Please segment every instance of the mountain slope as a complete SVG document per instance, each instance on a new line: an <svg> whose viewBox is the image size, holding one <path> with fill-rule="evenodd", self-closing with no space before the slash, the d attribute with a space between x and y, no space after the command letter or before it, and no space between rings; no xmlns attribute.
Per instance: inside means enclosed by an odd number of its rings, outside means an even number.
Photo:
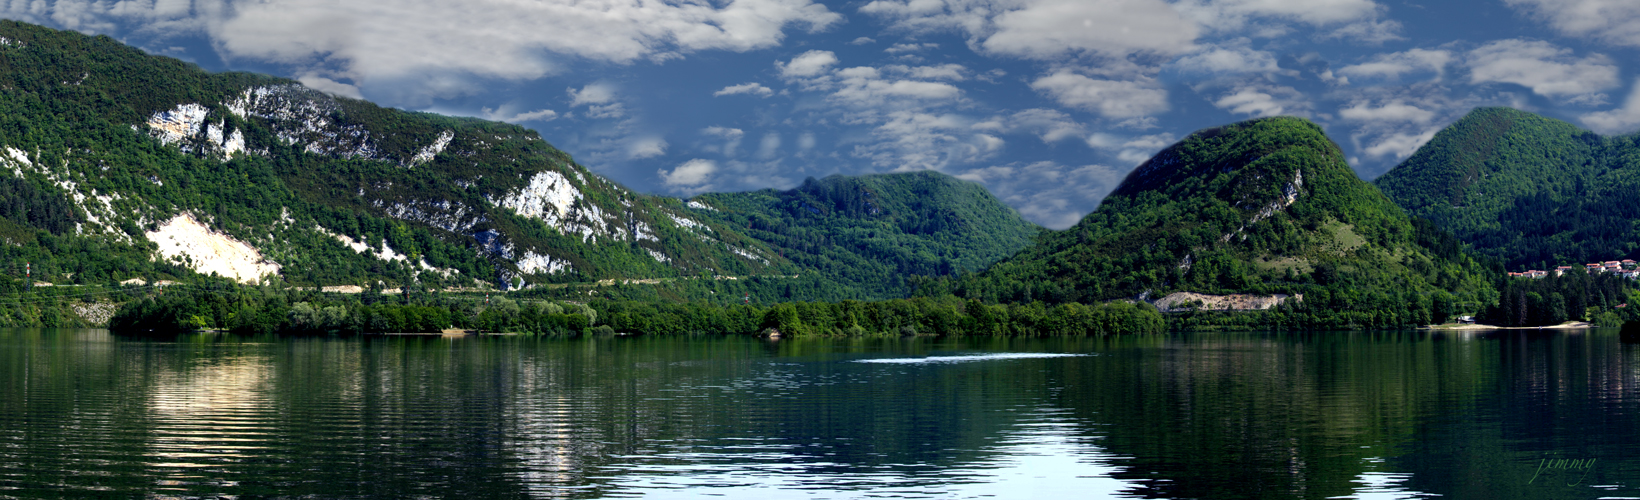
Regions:
<svg viewBox="0 0 1640 500"><path fill-rule="evenodd" d="M1410 213L1430 219L1472 245L1477 253L1501 259L1509 269L1537 268L1640 256L1640 230L1632 224L1640 215L1640 136L1603 137L1567 123L1508 108L1479 108L1437 134L1406 161L1375 180L1375 184Z"/></svg>
<svg viewBox="0 0 1640 500"><path fill-rule="evenodd" d="M245 282L268 278L299 285L472 286L476 282L511 287L567 282L708 275L773 276L814 273L784 256L797 247L774 248L713 211L677 199L634 193L591 172L529 130L507 124L390 109L309 89L291 80L243 73L211 74L174 59L151 56L113 40L0 20L0 170L9 171L0 210L0 252L3 265L32 263L35 278L86 283L216 272Z"/></svg>
<svg viewBox="0 0 1640 500"><path fill-rule="evenodd" d="M771 190L700 195L691 200L691 206L698 204L714 208L709 218L738 229L743 233L766 243L795 264L817 272L831 280L858 288L861 295L880 297L904 296L909 290L904 281L910 276L941 276L977 270L1030 246L1041 229L999 201L980 185L931 171L911 173L873 175L854 177L833 176L818 180L811 178L798 188L783 191Z"/></svg>
<svg viewBox="0 0 1640 500"><path fill-rule="evenodd" d="M1003 301L1090 301L1159 296L1180 291L1207 293L1302 293L1306 305L1317 308L1407 309L1421 303L1427 312L1431 294L1445 290L1461 301L1489 304L1491 291L1478 265L1464 255L1457 242L1424 222L1414 221L1371 185L1359 179L1345 163L1341 151L1313 123L1296 118L1278 116L1199 131L1159 153L1130 174L1096 210L1071 229L1046 234L1039 244L955 284L960 295Z"/></svg>

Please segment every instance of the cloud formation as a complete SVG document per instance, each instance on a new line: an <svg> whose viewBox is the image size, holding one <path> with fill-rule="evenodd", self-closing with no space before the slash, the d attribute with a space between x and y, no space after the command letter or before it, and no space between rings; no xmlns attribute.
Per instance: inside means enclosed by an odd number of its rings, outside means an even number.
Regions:
<svg viewBox="0 0 1640 500"><path fill-rule="evenodd" d="M161 38L192 33L206 36L225 58L267 61L291 65L336 81L349 81L369 94L383 86L412 87L411 93L422 97L471 93L469 78L536 79L558 71L565 57L623 64L645 59L661 60L706 50L745 51L778 46L791 26L820 31L842 21L841 16L810 0L734 0L722 3L607 0L592 2L514 2L506 0L441 1L431 0L201 0L197 2L101 2L59 0L5 4L0 16L97 32L121 31L141 37Z"/></svg>
<svg viewBox="0 0 1640 500"><path fill-rule="evenodd" d="M1503 82L1521 85L1540 95L1575 102L1594 104L1605 103L1606 96L1598 92L1618 86L1618 67L1606 56L1596 54L1581 58L1576 57L1571 49L1560 47L1547 42L1516 39L1493 41L1467 53L1471 83Z"/></svg>

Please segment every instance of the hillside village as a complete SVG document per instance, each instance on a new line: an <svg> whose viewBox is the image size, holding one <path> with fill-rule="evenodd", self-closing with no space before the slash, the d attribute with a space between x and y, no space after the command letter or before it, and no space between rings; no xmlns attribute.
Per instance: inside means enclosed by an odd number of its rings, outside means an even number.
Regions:
<svg viewBox="0 0 1640 500"><path fill-rule="evenodd" d="M1637 269L1637 261L1629 259L1618 261L1606 261L1598 263L1589 263L1584 265L1585 272L1589 274L1613 273L1618 276L1630 279L1640 278L1640 269ZM1511 272L1507 274L1511 277L1536 278L1545 278L1551 273L1558 277L1576 268L1576 266L1559 266L1552 271L1532 270L1521 272Z"/></svg>

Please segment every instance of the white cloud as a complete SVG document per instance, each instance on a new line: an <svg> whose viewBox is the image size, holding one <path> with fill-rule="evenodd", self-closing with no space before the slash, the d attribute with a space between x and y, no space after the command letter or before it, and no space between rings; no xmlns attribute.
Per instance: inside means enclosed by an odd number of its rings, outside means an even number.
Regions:
<svg viewBox="0 0 1640 500"><path fill-rule="evenodd" d="M765 160L772 159L778 155L781 144L781 138L779 134L774 132L768 132L762 138L759 145L758 157Z"/></svg>
<svg viewBox="0 0 1640 500"><path fill-rule="evenodd" d="M1402 122L1427 123L1434 118L1435 112L1399 102L1394 102L1377 107L1373 107L1366 103L1359 103L1339 111L1339 116L1346 120L1361 122Z"/></svg>
<svg viewBox="0 0 1640 500"><path fill-rule="evenodd" d="M1025 8L1005 11L993 18L995 32L986 37L980 46L992 53L1047 60L1075 54L1094 54L1121 58L1136 53L1172 54L1188 49L1197 35L1195 26L1181 18L1178 12L1160 0L1112 0L1097 2L1078 0L1042 0L1026 4Z"/></svg>
<svg viewBox="0 0 1640 500"><path fill-rule="evenodd" d="M801 151L805 151L812 150L817 144L816 136L811 132L803 132L798 139L798 149Z"/></svg>
<svg viewBox="0 0 1640 500"><path fill-rule="evenodd" d="M712 126L701 130L701 134L720 138L724 140L721 150L714 146L708 150L720 151L725 157L732 157L736 155L744 133L741 129L716 126Z"/></svg>
<svg viewBox="0 0 1640 500"><path fill-rule="evenodd" d="M1188 49L1195 38L1198 29L1162 0L997 0L875 0L860 8L860 12L890 19L897 28L915 31L942 31L955 29L965 32L976 49L995 54L1049 60L1068 55L1090 55L1119 58L1137 54L1172 54Z"/></svg>
<svg viewBox="0 0 1640 500"><path fill-rule="evenodd" d="M1506 4L1536 16L1562 34L1589 38L1617 45L1640 46L1640 3L1629 0L1505 0Z"/></svg>
<svg viewBox="0 0 1640 500"><path fill-rule="evenodd" d="M770 97L774 92L770 89L756 82L750 82L742 84L729 86L713 93L713 97L728 95L736 95L740 94L755 95L762 97Z"/></svg>
<svg viewBox="0 0 1640 500"><path fill-rule="evenodd" d="M1038 79L1030 84L1033 89L1046 93L1062 104L1093 111L1110 118L1135 118L1168 111L1167 90L1152 86L1149 82L1108 80L1095 79L1065 70Z"/></svg>
<svg viewBox="0 0 1640 500"><path fill-rule="evenodd" d="M357 99L363 99L362 94L356 86L339 82L323 77L312 74L308 74L298 78L298 79L304 86L339 96Z"/></svg>
<svg viewBox="0 0 1640 500"><path fill-rule="evenodd" d="M1640 82L1637 82L1633 90L1622 107L1606 111L1585 114L1581 118L1582 123L1598 133L1611 135L1633 133L1640 125Z"/></svg>
<svg viewBox="0 0 1640 500"><path fill-rule="evenodd" d="M939 44L933 43L914 43L910 44L902 43L898 43L884 50L884 52L892 54L916 52L937 48Z"/></svg>
<svg viewBox="0 0 1640 500"><path fill-rule="evenodd" d="M481 115L484 119L512 123L520 123L534 121L545 122L554 120L558 117L558 113L550 109L543 109L525 112L517 112L510 106L503 106L496 108L482 108Z"/></svg>
<svg viewBox="0 0 1640 500"><path fill-rule="evenodd" d="M781 63L777 61L776 65L782 76L786 78L803 78L816 76L825 72L839 61L835 54L830 51L812 50L793 58L790 62Z"/></svg>
<svg viewBox="0 0 1640 500"><path fill-rule="evenodd" d="M1598 92L1618 85L1618 67L1607 57L1597 54L1579 59L1572 55L1571 49L1558 47L1547 42L1510 39L1492 42L1468 52L1468 62L1471 83L1503 82L1517 84L1529 88L1537 94L1573 102L1599 104L1605 102L1605 95Z"/></svg>
<svg viewBox="0 0 1640 500"><path fill-rule="evenodd" d="M675 167L672 171L658 170L657 174L661 177L665 185L676 188L699 188L705 186L712 175L719 170L717 163L711 160L703 159L693 159Z"/></svg>
<svg viewBox="0 0 1640 500"><path fill-rule="evenodd" d="M1387 156L1396 159L1404 159L1415 153L1417 149L1430 140L1440 128L1432 128L1420 133L1394 133L1363 149L1363 153L1370 157L1379 158Z"/></svg>
<svg viewBox="0 0 1640 500"><path fill-rule="evenodd" d="M628 157L634 159L650 158L664 155L669 144L663 138L656 136L649 137L641 137L635 138L629 142L627 150Z"/></svg>
<svg viewBox="0 0 1640 500"><path fill-rule="evenodd" d="M1014 207L1027 219L1051 229L1063 229L1073 226L1096 207L1101 199L1118 185L1129 170L1096 164L1077 166L1069 166L1050 161L1019 163L971 169L957 174L959 178L981 183L1007 204Z"/></svg>
<svg viewBox="0 0 1640 500"><path fill-rule="evenodd" d="M1253 50L1245 46L1203 46L1202 50L1182 56L1168 65L1174 71L1186 74L1205 74L1209 75L1251 73L1273 73L1281 71L1275 56L1268 52Z"/></svg>
<svg viewBox="0 0 1640 500"><path fill-rule="evenodd" d="M1035 134L1046 143L1053 143L1068 138L1079 136L1084 132L1083 127L1067 114L1059 110L1035 108L1017 112L1009 118L1007 129L1019 129Z"/></svg>
<svg viewBox="0 0 1640 500"><path fill-rule="evenodd" d="M1284 21L1294 21L1315 26L1346 26L1375 20L1383 8L1372 0L1182 0L1173 6L1196 22L1219 31L1240 31L1257 18L1272 18Z"/></svg>
<svg viewBox="0 0 1640 500"><path fill-rule="evenodd" d="M298 66L298 73L328 68L370 93L388 87L404 87L411 97L473 92L472 77L529 80L559 71L559 59L576 58L624 64L643 59L666 59L687 53L710 50L747 51L779 46L791 26L821 31L843 20L841 16L810 0L737 0L719 3L628 0L525 2L506 0L441 1L433 0L302 0L220 1L96 2L61 0L0 5L0 15L34 22L55 23L68 28L106 32L122 29L138 38L160 39L191 34L204 34L223 58L254 60Z"/></svg>
<svg viewBox="0 0 1640 500"><path fill-rule="evenodd" d="M701 130L702 134L730 139L740 139L744 134L743 130L736 128L730 128L718 126L711 126Z"/></svg>
<svg viewBox="0 0 1640 500"><path fill-rule="evenodd" d="M862 36L856 38L848 43L851 45L861 45L873 43L877 41L866 36Z"/></svg>
<svg viewBox="0 0 1640 500"><path fill-rule="evenodd" d="M1362 78L1381 78L1397 80L1405 75L1428 71L1435 74L1434 80L1439 80L1444 76L1447 65L1453 61L1454 57L1450 51L1442 50L1411 49L1407 51L1376 55L1369 61L1340 68L1338 73L1347 77Z"/></svg>
<svg viewBox="0 0 1640 500"><path fill-rule="evenodd" d="M570 106L607 104L615 100L616 96L615 88L611 84L595 83L584 86L580 91L570 87L565 91L571 99Z"/></svg>
<svg viewBox="0 0 1640 500"><path fill-rule="evenodd" d="M1216 106L1233 113L1250 115L1254 117L1284 115L1307 116L1310 104L1303 94L1290 87L1271 85L1244 85L1236 88L1212 103Z"/></svg>
<svg viewBox="0 0 1640 500"><path fill-rule="evenodd" d="M1132 137L1126 137L1102 132L1091 135L1085 140L1089 147L1102 150L1113 151L1117 159L1123 164L1135 166L1152 157L1155 153L1177 141L1176 135L1169 133L1163 133Z"/></svg>

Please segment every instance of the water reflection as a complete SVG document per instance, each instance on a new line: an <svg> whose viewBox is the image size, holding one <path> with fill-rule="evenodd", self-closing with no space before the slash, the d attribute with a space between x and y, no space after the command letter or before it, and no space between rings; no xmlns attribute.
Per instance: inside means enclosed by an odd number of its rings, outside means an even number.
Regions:
<svg viewBox="0 0 1640 500"><path fill-rule="evenodd" d="M1640 419L1635 379L1640 346L1618 343L1616 332L1320 332L1301 334L1223 333L1088 339L859 339L772 342L742 338L541 340L537 339L314 339L183 336L173 339L126 339L93 330L3 330L0 338L0 495L439 497L456 496L576 498L639 496L984 498L988 497L1299 498L1583 498L1637 496Z"/></svg>

